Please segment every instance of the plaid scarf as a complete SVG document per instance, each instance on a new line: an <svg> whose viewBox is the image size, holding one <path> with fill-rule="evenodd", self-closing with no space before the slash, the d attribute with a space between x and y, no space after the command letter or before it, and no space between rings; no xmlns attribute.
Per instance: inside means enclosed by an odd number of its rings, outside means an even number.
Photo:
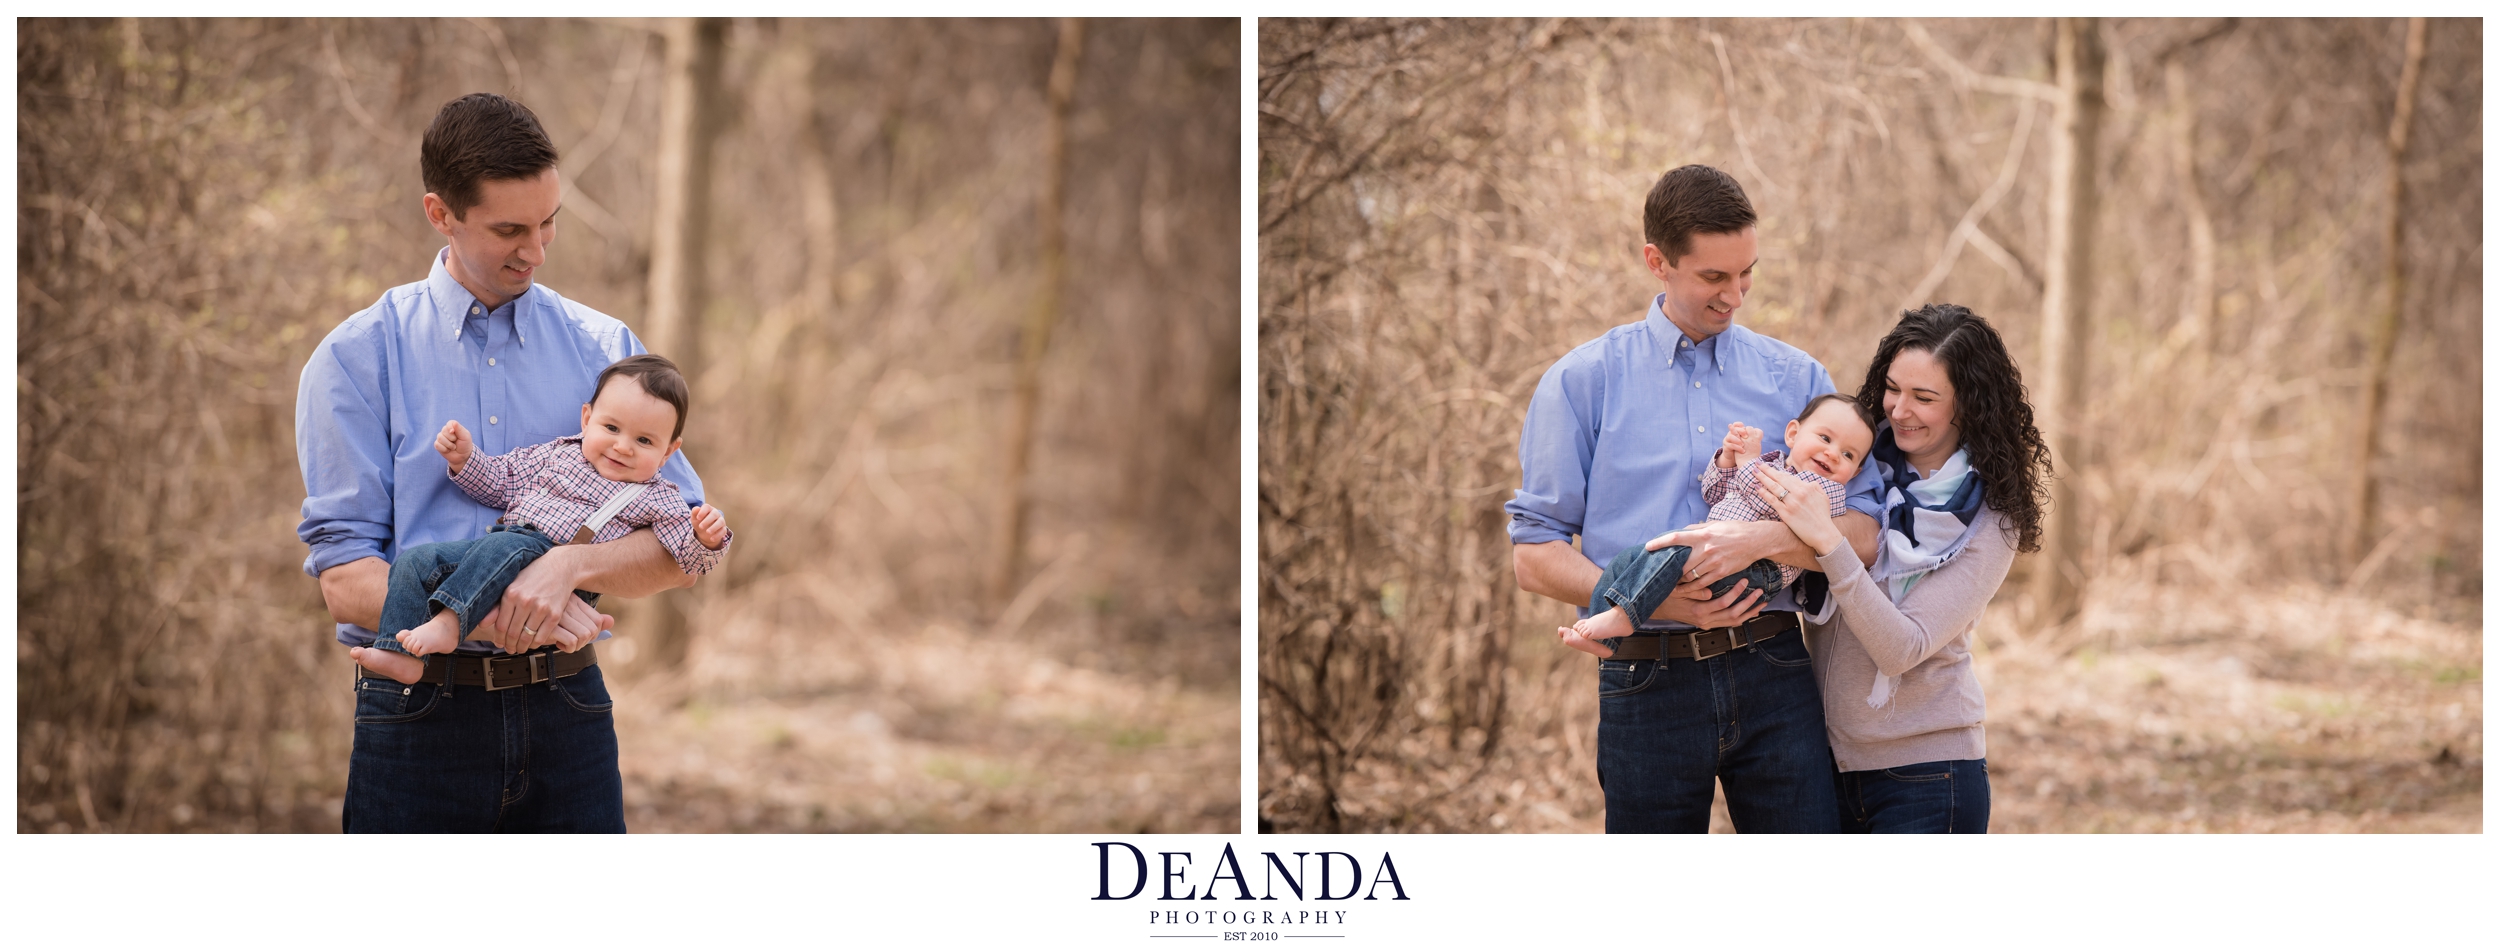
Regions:
<svg viewBox="0 0 2500 951"><path fill-rule="evenodd" d="M1877 467L1884 513L1878 556L1869 574L1897 605L1927 573L1943 566L1967 547L1974 535L1984 496L1984 482L1969 465L1966 448L1960 448L1932 474L1921 478L1895 443L1892 428L1887 424L1878 434L1868 460ZM1887 702L1899 678L1879 674L1866 702L1877 708Z"/></svg>

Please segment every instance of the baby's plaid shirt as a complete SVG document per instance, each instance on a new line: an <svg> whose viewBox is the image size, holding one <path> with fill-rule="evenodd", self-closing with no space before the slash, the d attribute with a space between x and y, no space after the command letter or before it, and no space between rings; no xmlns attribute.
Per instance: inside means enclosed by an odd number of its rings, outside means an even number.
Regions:
<svg viewBox="0 0 2500 951"><path fill-rule="evenodd" d="M505 524L530 523L560 544L570 540L602 504L631 484L608 479L597 471L581 449L582 438L578 434L492 456L474 455L450 480L479 504L506 509ZM704 548L693 532L690 510L676 484L658 476L641 484L648 487L592 536L592 543L611 541L641 527L650 527L684 572L701 576L716 567L734 540L734 531L717 550Z"/></svg>
<svg viewBox="0 0 2500 951"><path fill-rule="evenodd" d="M1710 504L1708 519L1712 521L1777 521L1778 513L1756 495L1756 487L1762 485L1758 474L1761 467L1769 465L1796 476L1825 493L1830 502L1830 514L1836 518L1847 511L1845 486L1816 473L1798 470L1786 464L1784 451L1773 450L1737 468L1723 469L1714 464L1705 465L1702 477L1704 500ZM1803 569L1782 565L1783 584L1793 584Z"/></svg>

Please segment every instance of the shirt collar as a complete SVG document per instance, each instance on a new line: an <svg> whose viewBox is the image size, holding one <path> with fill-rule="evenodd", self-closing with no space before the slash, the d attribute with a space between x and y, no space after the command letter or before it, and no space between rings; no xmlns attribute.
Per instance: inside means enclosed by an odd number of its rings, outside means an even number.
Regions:
<svg viewBox="0 0 2500 951"><path fill-rule="evenodd" d="M1659 342L1662 351L1671 362L1688 347L1693 351L1697 366L1709 366L1724 374L1727 368L1727 354L1720 346L1721 340L1735 333L1738 328L1732 323L1728 331L1708 337L1697 343L1692 342L1663 312L1664 293L1654 296L1644 322Z"/></svg>
<svg viewBox="0 0 2500 951"><path fill-rule="evenodd" d="M473 307L482 308L482 301L448 273L447 263L449 247L444 247L436 254L428 278L428 285L437 309L437 316L453 340L461 338ZM526 347L526 332L521 325L522 305L538 291L534 282L530 289L504 306L479 315L485 318L498 311L508 313L513 322L516 342Z"/></svg>

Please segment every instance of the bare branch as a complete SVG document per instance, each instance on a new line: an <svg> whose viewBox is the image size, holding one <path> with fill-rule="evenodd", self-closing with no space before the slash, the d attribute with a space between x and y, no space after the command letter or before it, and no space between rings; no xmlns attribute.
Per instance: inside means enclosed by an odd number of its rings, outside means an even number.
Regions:
<svg viewBox="0 0 2500 951"><path fill-rule="evenodd" d="M1945 70L1950 78L1959 86L1995 93L2025 97L2048 103L2056 103L2058 94L2054 85L2033 80L1982 74L1971 69L1949 54L1916 22L1904 19L1901 24L1904 31L1915 45L1933 61Z"/></svg>

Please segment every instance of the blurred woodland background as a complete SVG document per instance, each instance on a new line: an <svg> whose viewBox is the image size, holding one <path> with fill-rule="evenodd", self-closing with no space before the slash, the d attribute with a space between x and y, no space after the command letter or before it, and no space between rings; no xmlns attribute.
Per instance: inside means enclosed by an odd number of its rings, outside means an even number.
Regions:
<svg viewBox="0 0 2500 951"><path fill-rule="evenodd" d="M1700 161L1737 176L1760 212L1761 264L1740 321L1817 354L1848 393L1901 310L1934 300L1967 304L2004 331L2051 426L2062 483L2050 551L2021 559L1973 645L1986 691L1996 831L2480 831L2482 811L2481 25L2478 20L1500 21L1266 21L1259 42L1260 809L1263 825L1286 831L1596 831L1603 811L1594 773L1595 662L1552 641L1571 609L1515 589L1501 507L1516 487L1519 424L1539 376L1569 348L1640 316L1656 284L1639 265L1641 201L1665 169Z"/></svg>
<svg viewBox="0 0 2500 951"><path fill-rule="evenodd" d="M616 687L628 821L635 830L1222 831L1239 821L1239 31L1222 21L21 21L18 36L19 831L335 830L351 738L349 672L294 534L302 495L290 428L297 377L314 343L389 287L421 279L440 238L422 221L417 140L440 104L474 90L512 95L534 108L561 151L568 195L542 282L627 324L691 370L696 396L685 447L743 541L729 564L692 591L612 605L624 635L601 649Z"/></svg>

